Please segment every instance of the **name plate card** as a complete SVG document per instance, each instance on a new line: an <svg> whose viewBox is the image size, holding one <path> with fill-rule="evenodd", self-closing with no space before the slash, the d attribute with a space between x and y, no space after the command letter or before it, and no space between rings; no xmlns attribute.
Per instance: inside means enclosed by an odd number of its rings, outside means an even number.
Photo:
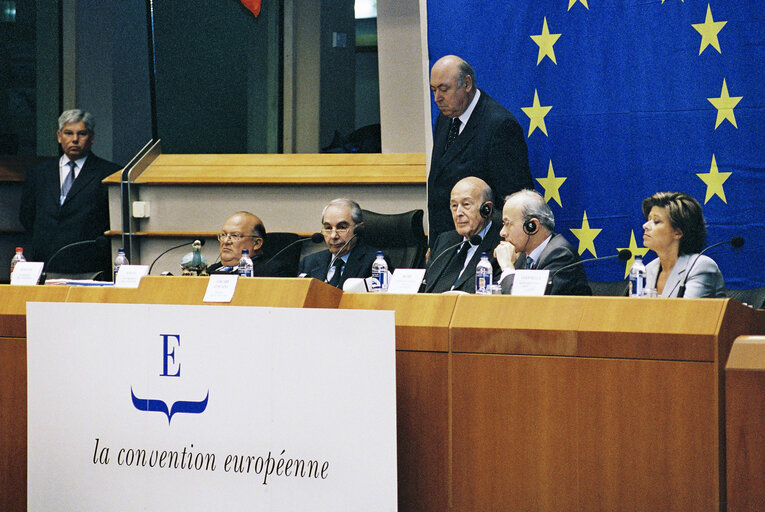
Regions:
<svg viewBox="0 0 765 512"><path fill-rule="evenodd" d="M539 270L521 269L515 271L515 275L511 291L511 295L522 296L543 296L545 293L549 276L549 270Z"/></svg>
<svg viewBox="0 0 765 512"><path fill-rule="evenodd" d="M33 286L38 283L44 266L44 262L18 262L14 267L10 282L11 285L26 285Z"/></svg>
<svg viewBox="0 0 765 512"><path fill-rule="evenodd" d="M226 303L230 303L235 292L239 276L236 274L214 274L209 277L208 285L202 302Z"/></svg>
<svg viewBox="0 0 765 512"><path fill-rule="evenodd" d="M416 294L419 290L425 275L425 269L394 269L388 291L390 293Z"/></svg>
<svg viewBox="0 0 765 512"><path fill-rule="evenodd" d="M147 275L149 270L149 265L121 265L116 275L114 285L115 287L134 288L138 288L141 278Z"/></svg>

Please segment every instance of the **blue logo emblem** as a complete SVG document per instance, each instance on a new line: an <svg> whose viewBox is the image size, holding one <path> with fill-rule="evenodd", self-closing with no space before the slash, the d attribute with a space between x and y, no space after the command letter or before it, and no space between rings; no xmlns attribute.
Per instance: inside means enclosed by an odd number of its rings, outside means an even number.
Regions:
<svg viewBox="0 0 765 512"><path fill-rule="evenodd" d="M159 412L163 413L167 416L169 425L173 415L177 413L200 414L206 410L209 397L209 388L206 397L202 400L197 402L193 401L175 401L170 408L164 401L156 399L144 399L136 397L131 386L131 394L132 402L135 408L141 411L150 412ZM181 343L181 336L178 334L160 334L162 345L162 367L163 371L158 375L161 377L180 378L181 374L181 364L177 360L178 353Z"/></svg>
<svg viewBox="0 0 765 512"><path fill-rule="evenodd" d="M205 398L201 401L196 402L192 401L175 401L169 409L164 401L156 399L143 399L136 397L131 386L131 395L133 404L135 408L141 411L152 412L162 412L167 416L169 425L173 415L177 413L181 413L200 414L206 410L209 397L209 389Z"/></svg>

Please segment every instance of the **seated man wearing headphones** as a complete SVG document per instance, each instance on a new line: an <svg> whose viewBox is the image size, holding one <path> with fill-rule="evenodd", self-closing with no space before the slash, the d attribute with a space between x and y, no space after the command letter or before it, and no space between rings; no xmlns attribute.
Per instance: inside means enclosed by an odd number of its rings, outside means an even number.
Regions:
<svg viewBox="0 0 765 512"><path fill-rule="evenodd" d="M450 192L450 208L455 230L439 234L431 251L427 268L421 291L432 293L439 293L451 290L459 290L475 294L475 276L476 266L480 259L481 253L486 252L490 257L496 278L499 274L499 266L491 257L493 249L500 242L499 227L491 221L493 206L491 188L481 179L474 177L467 177L457 182Z"/></svg>
<svg viewBox="0 0 765 512"><path fill-rule="evenodd" d="M583 266L577 265L555 274L556 270L580 260L575 248L567 241L563 235L554 233L554 215L541 195L531 190L522 190L507 197L503 210L501 236L505 240L496 247L494 254L502 269L500 281L502 292L506 294L511 292L515 269L547 269L553 279L552 288L548 293L552 295L592 295Z"/></svg>

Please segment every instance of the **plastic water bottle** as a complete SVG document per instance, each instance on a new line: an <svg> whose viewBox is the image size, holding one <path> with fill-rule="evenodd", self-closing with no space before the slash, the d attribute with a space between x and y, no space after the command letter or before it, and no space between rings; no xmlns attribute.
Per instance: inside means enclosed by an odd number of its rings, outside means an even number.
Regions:
<svg viewBox="0 0 765 512"><path fill-rule="evenodd" d="M636 255L633 265L631 267L629 274L629 297L645 297L644 293L646 285L646 268L642 261L642 256Z"/></svg>
<svg viewBox="0 0 765 512"><path fill-rule="evenodd" d="M371 292L387 292L389 283L388 272L388 266L382 251L377 251L376 258L372 265L372 272L373 284Z"/></svg>
<svg viewBox="0 0 765 512"><path fill-rule="evenodd" d="M491 294L490 286L492 285L493 275L493 269L486 252L482 252L481 255L480 260L476 267L475 286L475 293L485 295Z"/></svg>
<svg viewBox="0 0 765 512"><path fill-rule="evenodd" d="M11 261L10 268L10 270L11 274L12 274L15 267L16 263L21 262L25 262L26 260L23 254L23 248L21 247L16 247L16 251Z"/></svg>
<svg viewBox="0 0 765 512"><path fill-rule="evenodd" d="M242 252L242 256L239 262L238 267L239 277L253 277L253 263L249 255L249 250L244 249Z"/></svg>
<svg viewBox="0 0 765 512"><path fill-rule="evenodd" d="M118 249L117 255L114 261L113 270L113 280L115 283L120 266L130 264L126 256L125 250L122 248Z"/></svg>

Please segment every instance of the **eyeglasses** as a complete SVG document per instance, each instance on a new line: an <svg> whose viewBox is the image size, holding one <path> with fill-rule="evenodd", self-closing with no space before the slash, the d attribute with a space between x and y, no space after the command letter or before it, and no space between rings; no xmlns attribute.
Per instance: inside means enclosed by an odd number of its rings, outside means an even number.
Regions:
<svg viewBox="0 0 765 512"><path fill-rule="evenodd" d="M355 226L351 225L352 226L334 227L328 227L326 226L321 229L322 234L326 235L330 235L334 230L338 235L343 236L345 235Z"/></svg>
<svg viewBox="0 0 765 512"><path fill-rule="evenodd" d="M239 242L242 238L252 238L250 237L260 238L253 235L244 235L240 233L218 233L217 236L218 241L221 242L225 241L226 239L230 240L235 243Z"/></svg>

